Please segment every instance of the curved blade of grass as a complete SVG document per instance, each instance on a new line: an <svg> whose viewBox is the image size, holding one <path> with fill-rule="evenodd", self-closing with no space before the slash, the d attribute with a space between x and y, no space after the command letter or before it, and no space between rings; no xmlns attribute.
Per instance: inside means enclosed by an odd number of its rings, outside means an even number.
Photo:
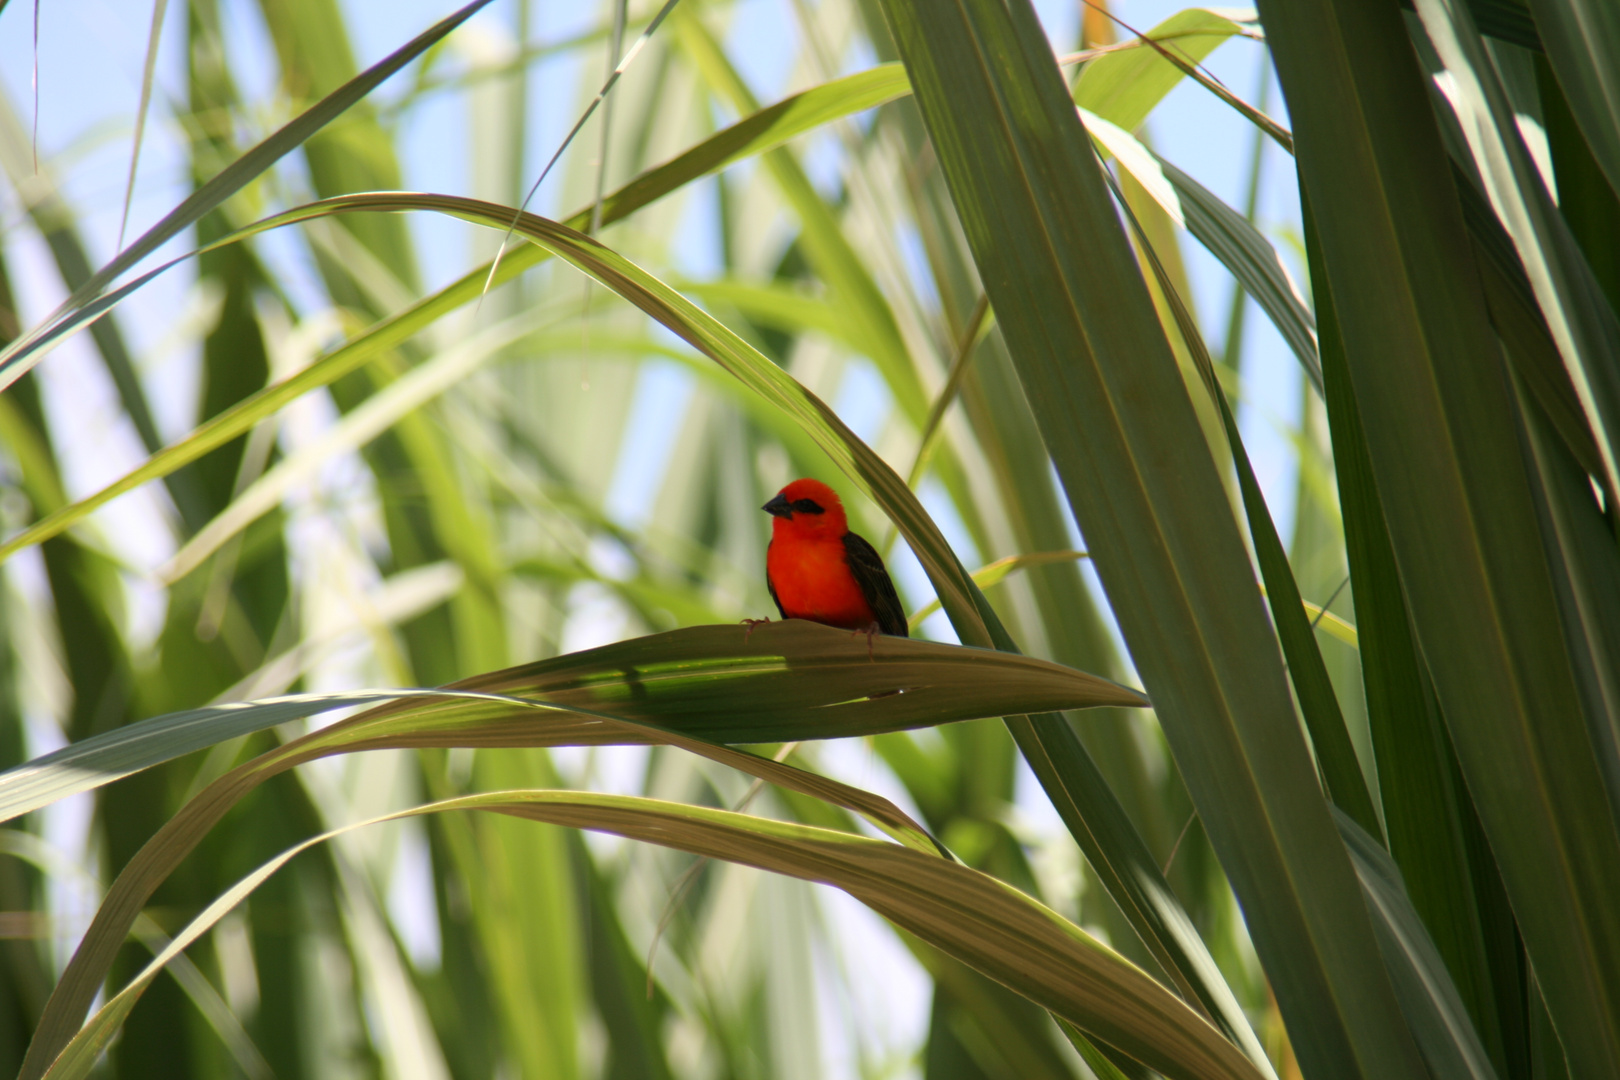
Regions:
<svg viewBox="0 0 1620 1080"><path fill-rule="evenodd" d="M1389 988L1357 882L1323 799L1301 734L1270 621L1256 593L1253 571L1186 389L1078 118L1028 4L967 0L945 5L886 0L884 5L980 271L1032 408L1139 671L1155 693L1156 711L1213 845L1230 877L1306 1071L1319 1077L1419 1077L1424 1069Z"/></svg>
<svg viewBox="0 0 1620 1080"><path fill-rule="evenodd" d="M884 799L718 744L722 739L797 740L886 730L879 714L916 713L919 725L928 725L974 698L995 708L1063 704L1040 700L1041 684L1069 686L1060 698L1087 700L1097 687L1108 687L1097 703L1141 702L1138 696L1100 680L1030 658L889 637L869 641L817 624L791 620L746 631L742 626L689 628L481 676L447 689L485 698L413 709L384 706L306 735L226 773L184 806L122 870L52 996L30 1049L26 1075L36 1075L78 1027L132 921L151 894L232 805L267 779L306 761L368 749L434 746L531 746L650 742L677 746L861 813L879 827L915 846L932 845L925 833ZM1003 686L1017 686L1017 695L986 696L992 670L1019 673ZM949 663L917 666L918 657L950 658ZM514 696L513 692L545 695L545 700Z"/></svg>
<svg viewBox="0 0 1620 1080"><path fill-rule="evenodd" d="M1378 939L1398 998L1434 1080L1496 1080L1497 1075L1444 961L1407 894L1399 867L1381 845L1342 812L1336 819L1369 905Z"/></svg>
<svg viewBox="0 0 1620 1080"><path fill-rule="evenodd" d="M1020 1080L1075 1080L1072 1068L1054 1049L1047 1027L1049 1013L1017 1007L1025 1004L1014 996L998 993L998 988L970 968L897 927L896 935L934 983L934 1000L928 1044L920 1050L931 1071L948 1076L962 1076L964 1068L943 1064L938 1026L948 1026L957 1037L950 1042L965 1043L959 1034L970 1025L972 1046L962 1045L958 1051L968 1058L966 1074L1016 1077Z"/></svg>
<svg viewBox="0 0 1620 1080"><path fill-rule="evenodd" d="M484 7L491 0L473 0L345 84L258 144L200 188L94 275L37 328L0 350L0 391L41 359L41 350L57 324L101 295L109 284L163 244L193 224L302 143Z"/></svg>
<svg viewBox="0 0 1620 1080"><path fill-rule="evenodd" d="M177 956L167 965L176 981L229 1052L237 1066L249 1080L273 1080L274 1075L263 1055L231 1009L201 970L185 956ZM30 863L46 875L71 880L75 886L91 895L100 895L102 883L76 858L33 834L16 829L0 830L0 852ZM131 933L155 957L171 944L171 939L150 916L143 913L134 923Z"/></svg>
<svg viewBox="0 0 1620 1080"><path fill-rule="evenodd" d="M629 684L619 690L630 703L655 712L669 707L669 677L700 680L725 691L736 691L740 675L746 675L748 664L761 665L758 659L718 670L714 664L703 665L703 648L698 648L704 640L751 641L756 644L768 636L787 641L786 647L796 659L816 650L798 647L808 641L820 641L842 651L858 678L871 678L874 664L863 648L863 642L843 633L812 625L783 625L756 631L751 638L739 627L719 627L666 636L648 644L648 648L611 648L599 654L598 671ZM479 742L489 745L558 745L569 742L602 742L604 717L591 717L569 729L554 730L534 729L530 736L516 729L511 721L531 712L537 706L504 699L500 703L484 702L483 715L453 717L442 712L431 718L431 733L416 732L411 738L410 718L390 714L372 714L346 726L348 730L330 729L315 734L323 755L362 740L370 745L434 743ZM597 699L613 690L599 681L581 680L579 670L569 670L569 662L536 665L539 674L548 674L552 681L541 685L575 686L575 699ZM855 795L842 795L841 803L874 817L881 828L885 822L884 813L893 821L894 810L885 805L865 806ZM804 688L813 692L838 679L832 669L822 664L808 679ZM800 790L824 797L828 791L824 782L814 777L800 777ZM777 701L784 695L804 699L801 691L788 687L760 695L761 701ZM515 675L522 677L518 682L533 691L536 675L521 671L505 673L505 685L512 685ZM893 695L894 678L885 678L890 701L913 697L912 693ZM654 732L653 742L673 742L681 746L679 738ZM847 693L861 694L862 689L844 690L829 696L828 703L835 703ZM772 767L752 758L739 758L740 762L756 769ZM778 658L774 649L764 649L766 670ZM660 665L637 661L641 656L664 657ZM725 762L724 754L735 752L710 749L708 755ZM922 703L924 712L938 712L938 704ZM928 840L909 825L910 835L921 842ZM504 713L504 718L488 713L489 705ZM982 672L969 682L982 686ZM902 644L884 641L875 647L885 654L884 644ZM625 734L607 736L611 740L624 740ZM829 734L824 724L812 729ZM812 709L826 716L832 709ZM998 661L1014 658L989 655ZM916 643L903 643L902 650ZM804 784L807 779L820 787Z"/></svg>
<svg viewBox="0 0 1620 1080"><path fill-rule="evenodd" d="M1024 995L1070 1023L1174 1079L1257 1080L1255 1068L1212 1027L1144 973L1044 907L993 878L950 861L851 834L643 798L556 791L520 791L476 795L429 804L352 825L306 840L259 867L208 907L134 981L112 998L62 1049L45 1075L60 1080L85 1076L140 995L170 959L192 943L268 877L300 852L342 833L391 819L457 810L481 810L565 826L598 830L839 887L910 933Z"/></svg>
<svg viewBox="0 0 1620 1080"><path fill-rule="evenodd" d="M151 480L165 477L240 435L302 394L329 384L403 342L449 312L479 297L489 279L492 263L478 267L432 295L381 322L286 380L265 388L203 424L185 440L158 453L135 470L97 492L42 519L0 546L0 562L22 548L56 535L103 504ZM901 65L889 64L834 81L793 96L743 119L666 163L633 180L602 201L602 224L611 224L714 170L770 149L829 121L888 102L910 91ZM42 327L35 349L45 348L111 310L148 281L200 252L195 252L160 267L109 294L88 301L53 325ZM528 246L505 255L493 284L501 285L550 257L546 249ZM278 216L248 227L201 250L207 251L297 219ZM584 228L592 213L584 209L567 220L570 226Z"/></svg>
<svg viewBox="0 0 1620 1080"><path fill-rule="evenodd" d="M845 737L1035 709L1145 705L1143 697L1106 680L1031 658L922 641L882 638L872 642L814 624L794 621L747 630L739 626L695 627L649 636L475 677L442 689L365 690L330 694L296 694L258 701L210 706L141 721L92 737L0 773L0 822L208 746L322 711L401 700L416 704L365 713L365 723L420 713L422 700L464 699L465 708L431 709L438 733L468 724L526 717L538 706L517 701L533 697L556 707L601 709L715 741L770 742ZM567 729L546 718L546 738L573 736L590 741L591 724ZM527 729L512 728L512 738L527 738Z"/></svg>
<svg viewBox="0 0 1620 1080"><path fill-rule="evenodd" d="M154 0L150 31L143 70L141 89L131 150L131 157L124 195L118 237L118 246L122 247L130 210L140 154L151 96L157 58L168 0Z"/></svg>
<svg viewBox="0 0 1620 1080"><path fill-rule="evenodd" d="M0 773L0 821L7 821L78 793L93 789L193 751L283 723L337 709L376 704L404 695L433 694L437 691L403 690L363 690L335 693L307 693L200 708L153 718L93 736Z"/></svg>
<svg viewBox="0 0 1620 1080"><path fill-rule="evenodd" d="M932 849L932 840L892 805L860 791L707 741L708 736L776 739L784 728L769 715L784 700L802 704L802 732L813 738L894 729L865 706L917 711L916 724L933 724L975 696L994 709L1033 703L1016 695L1037 690L1042 670L1075 688L1074 677L1103 685L1102 704L1139 697L1059 667L996 653L883 637L868 655L864 640L812 623L778 623L749 633L741 627L703 627L669 633L478 677L448 691L402 691L441 703L458 694L463 708L378 708L295 740L218 779L179 813L123 872L58 990L41 1029L65 1037L65 1016L82 1011L125 932L123 917L134 918L145 898L230 806L263 781L305 761L339 753L405 746L541 746L647 742L674 745L856 811L906 844ZM127 768L144 732L132 732L116 745L98 743L73 760L73 747L51 762L76 764L54 796L82 783L87 764L97 764L96 751L112 751ZM999 701L984 692L997 682L1022 689ZM194 724L220 716L219 708L179 717ZM497 688L549 695L547 701L493 693ZM164 757L207 741L191 729L191 745L164 747ZM623 717L583 708L581 703L609 704ZM1019 672L1008 682L994 676L1011 661ZM1072 705L1090 696L1061 693ZM954 662L916 662L931 654ZM400 696L400 691L376 691L376 696ZM176 717L153 722L161 730ZM761 678L775 687L761 691Z"/></svg>
<svg viewBox="0 0 1620 1080"><path fill-rule="evenodd" d="M1020 711L1041 711L1107 705L1142 707L1146 700L1134 691L1072 669L1012 653L880 636L872 641L799 619L748 628L724 626L690 627L480 676L453 684L452 689L522 696L542 696L551 703L603 711L721 742L784 742L877 733L882 730ZM517 716L470 704L432 710L447 723L461 724L480 717ZM383 706L367 716L376 720L401 710Z"/></svg>

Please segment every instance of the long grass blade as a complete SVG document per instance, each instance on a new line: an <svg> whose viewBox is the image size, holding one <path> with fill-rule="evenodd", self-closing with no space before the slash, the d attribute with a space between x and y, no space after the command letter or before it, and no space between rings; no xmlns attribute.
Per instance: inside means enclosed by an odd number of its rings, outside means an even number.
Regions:
<svg viewBox="0 0 1620 1080"><path fill-rule="evenodd" d="M136 117L136 123L132 143L130 166L125 188L118 238L118 247L122 245L127 226L148 110L151 98L156 63L168 0L154 0L151 26L143 71L141 92Z"/></svg>
<svg viewBox="0 0 1620 1080"><path fill-rule="evenodd" d="M1364 891L1396 993L1435 1080L1495 1080L1497 1074L1443 960L1406 893L1399 869L1382 845L1343 814L1337 819Z"/></svg>
<svg viewBox="0 0 1620 1080"><path fill-rule="evenodd" d="M343 832L409 816L460 810L484 810L532 820L604 831L840 887L898 925L1032 999L1069 1022L1170 1077L1208 1077L1217 1080L1258 1080L1254 1067L1203 1020L1146 975L1044 907L994 879L947 860L841 832L769 821L728 812L631 797L555 791L509 791L436 802L334 830L300 843L255 870L214 902L177 936L172 944L63 1046L43 1075L59 1080L83 1077L162 966L296 855Z"/></svg>
<svg viewBox="0 0 1620 1080"><path fill-rule="evenodd" d="M875 659L889 653L914 656L952 647L887 637L867 645L832 628L793 621L748 632L742 627L694 628L511 670L462 683L453 690L487 698L472 709L373 710L309 734L238 768L215 781L165 824L121 873L54 992L29 1051L31 1067L39 1069L64 1046L86 1011L132 921L152 892L230 807L264 781L303 762L335 754L390 747L586 745L646 741L679 746L820 798L831 798L908 843L932 849L933 843L909 818L876 796L708 741L711 737L774 740L858 734L874 703L885 712L920 708L928 725L990 687L982 672L954 662L938 668L953 684L928 686ZM1074 677L1097 687L1113 685L1039 661L958 647L949 654L959 658L974 652L993 664L1012 664L1020 673L1012 685L1033 691L1036 672L1047 669L1072 688ZM802 702L808 723L794 731L768 721L784 702ZM766 695L741 695L738 675L751 672L777 678L777 686ZM1128 690L1105 690L1098 705L1142 700ZM727 721L717 710L728 705L746 710ZM730 664L713 665L719 642ZM679 732L684 716L700 734ZM519 697L505 692L514 689L546 698ZM840 712L856 722L841 726L835 718ZM589 667L606 660L593 677Z"/></svg>
<svg viewBox="0 0 1620 1080"><path fill-rule="evenodd" d="M1295 690L1330 798L1369 835L1380 836L1382 829L1310 623L1306 620L1303 602L1286 553L1247 454L1233 413L1218 380L1213 362L1198 327L1162 265L1138 219L1111 178L1104 174L1132 227L1161 290L1170 305L1179 332L1219 412L1236 469L1250 535L1265 583L1265 592Z"/></svg>
<svg viewBox="0 0 1620 1080"><path fill-rule="evenodd" d="M1332 294L1321 265L1321 250L1306 201L1306 244L1321 327L1327 408L1344 530L1346 557L1355 590L1357 640L1389 851L1401 868L1407 890L1484 1035L1495 1047L1494 1059L1505 1067L1497 1002L1487 964L1481 917L1473 888L1456 787L1441 721L1415 640L1349 376Z"/></svg>
<svg viewBox="0 0 1620 1080"><path fill-rule="evenodd" d="M519 218L552 170L595 111L608 97L618 80L634 61L661 24L675 8L679 0L666 0L629 50L610 71L606 80L547 162L520 204L490 266L484 292L493 287L507 244L516 230ZM600 227L603 211L599 195L590 213L590 219L596 228ZM616 17L615 40L621 31L622 17Z"/></svg>
<svg viewBox="0 0 1620 1080"><path fill-rule="evenodd" d="M1155 706L1211 840L1231 878L1304 1064L1318 1076L1421 1076L1423 1068L1387 984L1357 883L1321 794L1302 738L1268 618L1257 597L1251 567L1183 382L1076 114L1028 5L965 1L945 9L893 0L884 4L1003 333L1097 569Z"/></svg>
<svg viewBox="0 0 1620 1080"><path fill-rule="evenodd" d="M1599 1075L1620 1069L1620 920L1603 898L1620 890L1620 833L1594 752L1554 584L1511 380L1495 370L1503 363L1471 252L1469 233L1418 63L1410 51L1378 51L1376 44L1406 32L1398 12L1331 0L1272 5L1261 3L1291 116L1299 133L1302 186L1309 196L1371 462L1412 620L1468 787L1573 1073ZM1378 101L1371 112L1346 103Z"/></svg>
<svg viewBox="0 0 1620 1080"><path fill-rule="evenodd" d="M123 726L0 773L0 822L199 749L319 712L393 700L466 698L474 707L436 711L436 722L449 727L526 716L536 708L604 710L722 741L767 742L846 737L911 726L997 716L1010 711L1143 705L1141 695L1102 679L1031 658L928 642L884 640L871 644L809 623L796 622L753 630L726 626L687 628L488 674L439 690L404 689L292 695L264 700L208 706ZM588 737L589 723L567 731L552 724L548 738ZM386 708L372 717L379 722L393 713ZM514 740L532 735L514 726Z"/></svg>

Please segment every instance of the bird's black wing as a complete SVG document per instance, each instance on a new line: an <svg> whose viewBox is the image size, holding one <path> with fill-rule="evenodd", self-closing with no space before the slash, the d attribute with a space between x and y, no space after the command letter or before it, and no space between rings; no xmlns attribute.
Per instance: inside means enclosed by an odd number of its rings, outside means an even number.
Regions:
<svg viewBox="0 0 1620 1080"><path fill-rule="evenodd" d="M894 586L878 552L863 537L848 531L843 538L847 563L877 621L879 629L886 635L909 637L907 620Z"/></svg>
<svg viewBox="0 0 1620 1080"><path fill-rule="evenodd" d="M769 571L767 568L766 579L767 587L771 598L777 607L780 614L783 619L789 618L778 597L774 584L770 579ZM767 545L767 567L769 564L769 556L770 544Z"/></svg>

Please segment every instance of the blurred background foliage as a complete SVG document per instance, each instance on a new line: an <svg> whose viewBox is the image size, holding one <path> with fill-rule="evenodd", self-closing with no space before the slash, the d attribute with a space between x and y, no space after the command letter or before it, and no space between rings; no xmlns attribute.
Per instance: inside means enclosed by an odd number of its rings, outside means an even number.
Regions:
<svg viewBox="0 0 1620 1080"><path fill-rule="evenodd" d="M644 633L770 614L762 570L769 520L757 507L790 478L815 474L841 486L856 529L884 546L909 610L923 614L934 588L881 506L844 479L809 434L649 317L558 259L532 267L473 302L419 307L502 248L500 231L424 214L341 214L217 247L149 286L0 394L1 516L8 537L101 488L199 426L404 312L410 329L203 456L9 559L0 604L0 768L163 712L297 691L433 685ZM1124 1054L1086 1061L1042 1008L829 889L661 848L495 815L440 814L352 832L288 864L150 986L97 1070L118 1077L922 1077L937 1080L1146 1075ZM1143 684L1088 558L1041 406L980 283L981 237L962 221L963 180L940 164L938 119L899 89L626 215L590 211L603 197L778 98L910 56L876 0L685 0L660 24L530 206L565 218L676 287L824 401L915 489L1024 651L1131 685ZM1405 774L1365 677L1334 447L1332 342L1310 286L1352 271L1310 267L1292 163L1272 139L1180 69L1209 59L1239 97L1285 121L1265 34L1254 12L1140 11L1123 2L1040 7L1069 89L1114 169L1162 320L1234 519L1257 529L1206 373L1235 405L1301 595L1353 769L1371 797L1361 823L1392 849L1500 1076L1565 1076L1565 1059L1443 727L1428 672L1411 671L1430 708L1414 707L1443 780L1447 849L1481 901L1456 934L1446 882L1415 883L1395 818L1387 778ZM155 6L150 32L133 11L43 3L37 103L26 100L30 7L0 3L7 75L0 105L0 337L17 338L192 189L451 9L342 0L188 0ZM606 3L569 14L517 0L493 5L209 212L163 252L179 256L284 208L353 192L417 188L515 206L658 6ZM115 987L140 972L159 943L250 870L306 836L370 816L471 792L560 787L639 794L847 830L845 812L667 747L386 750L313 762L249 793L157 891L110 973ZM1158 953L1077 849L998 720L767 749L767 754L890 796L968 864L1024 890L1167 983ZM0 860L0 1070L17 1070L55 981L112 877L187 800L231 767L303 731L298 723L226 741L10 823ZM1146 709L1071 713L1074 728L1283 1078L1300 1075L1284 1014L1160 721ZM1616 299L1614 198L1540 48L1512 40L1521 5L1474 3L1534 151L1552 145L1562 213L1608 304ZM1161 169L1152 155L1155 110L1171 91L1222 118L1225 146ZM83 33L125 69L105 98L63 86L53 55ZM1134 30L1156 23L1179 61L1136 47ZM1173 293L1187 300L1215 359L1176 322ZM49 121L58 105L87 118L65 139ZM917 623L926 637L958 640L940 613ZM1583 468L1606 483L1601 439Z"/></svg>

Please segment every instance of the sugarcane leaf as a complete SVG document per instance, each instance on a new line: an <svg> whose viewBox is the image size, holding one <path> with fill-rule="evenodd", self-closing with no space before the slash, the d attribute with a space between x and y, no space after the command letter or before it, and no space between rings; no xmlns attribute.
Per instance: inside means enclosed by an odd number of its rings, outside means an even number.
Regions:
<svg viewBox="0 0 1620 1080"><path fill-rule="evenodd" d="M1363 889L1395 991L1432 1075L1438 1080L1495 1080L1496 1072L1440 954L1406 892L1399 867L1378 842L1341 811L1336 819Z"/></svg>
<svg viewBox="0 0 1620 1080"><path fill-rule="evenodd" d="M1127 131L1133 131L1142 124L1155 106L1184 79L1184 72L1154 48L1146 47L1108 54L1088 63L1075 85L1074 102ZM1197 64L1232 36L1255 34L1254 27L1235 18L1235 12L1194 7L1175 13L1144 34L1187 63Z"/></svg>
<svg viewBox="0 0 1620 1080"><path fill-rule="evenodd" d="M1426 659L1456 754L1573 1075L1620 1072L1620 917L1606 899L1620 890L1620 833L1593 743L1553 579L1555 554L1545 542L1535 478L1522 450L1524 429L1472 255L1470 237L1421 71L1410 51L1365 51L1406 32L1398 11L1333 0L1261 5L1299 145L1302 187L1308 194L1377 488L1421 654Z"/></svg>
<svg viewBox="0 0 1620 1080"><path fill-rule="evenodd" d="M1253 571L1180 375L1092 152L1029 5L969 1L944 7L890 0L884 6L980 272L1031 406L1134 659L1154 697L1156 711L1213 845L1230 875L1306 1071L1318 1076L1421 1076L1423 1067L1389 990L1354 874L1333 826L1298 726L1271 626L1256 592Z"/></svg>
<svg viewBox="0 0 1620 1080"><path fill-rule="evenodd" d="M1401 867L1408 892L1486 1038L1495 1046L1497 1061L1502 1061L1500 1025L1485 952L1480 913L1471 882L1457 789L1440 719L1416 644L1349 377L1331 291L1327 283L1307 199L1305 209L1307 248L1321 328L1327 408L1344 530L1346 558L1355 591L1358 645L1389 852Z"/></svg>
<svg viewBox="0 0 1620 1080"><path fill-rule="evenodd" d="M1213 362L1197 326L1122 193L1115 189L1116 200L1124 209L1196 367L1219 412L1236 471L1251 538L1265 584L1264 589L1291 678L1327 790L1334 803L1370 834L1381 835L1381 826L1310 623L1306 620L1303 602L1286 553L1251 464L1234 415L1217 378Z"/></svg>
<svg viewBox="0 0 1620 1080"><path fill-rule="evenodd" d="M740 626L693 627L635 639L476 677L442 690L368 690L328 694L298 694L260 701L215 705L154 718L106 732L0 773L0 822L207 746L319 712L391 701L400 703L366 714L369 723L398 714L405 728L431 713L435 730L448 740L462 726L512 720L511 737L518 741L536 734L515 722L532 716L532 701L604 711L720 742L775 742L846 737L1023 711L1146 704L1143 697L1110 681L1032 658L917 640L878 638L868 653L867 640L799 619L748 630ZM550 716L539 721L546 739L590 739L590 722L571 727ZM442 706L424 710L424 697Z"/></svg>
<svg viewBox="0 0 1620 1080"><path fill-rule="evenodd" d="M1069 1023L1170 1077L1257 1080L1256 1069L1211 1026L1148 976L1046 908L995 879L951 861L847 833L744 816L730 812L630 796L536 790L499 792L432 803L329 831L298 844L257 868L216 900L174 938L174 942L101 1009L55 1055L46 1076L59 1080L85 1076L143 991L169 960L214 926L220 918L297 854L344 832L408 816L474 810L611 833L839 887L907 931L1039 1003Z"/></svg>
<svg viewBox="0 0 1620 1080"><path fill-rule="evenodd" d="M1568 228L1521 138L1513 108L1493 62L1466 9L1434 0L1422 0L1416 8L1449 78L1451 90L1446 99L1454 111L1491 205L1508 233L1581 404L1603 460L1603 473L1608 490L1620 490L1614 433L1620 425L1620 323ZM1613 27L1620 36L1620 18Z"/></svg>

